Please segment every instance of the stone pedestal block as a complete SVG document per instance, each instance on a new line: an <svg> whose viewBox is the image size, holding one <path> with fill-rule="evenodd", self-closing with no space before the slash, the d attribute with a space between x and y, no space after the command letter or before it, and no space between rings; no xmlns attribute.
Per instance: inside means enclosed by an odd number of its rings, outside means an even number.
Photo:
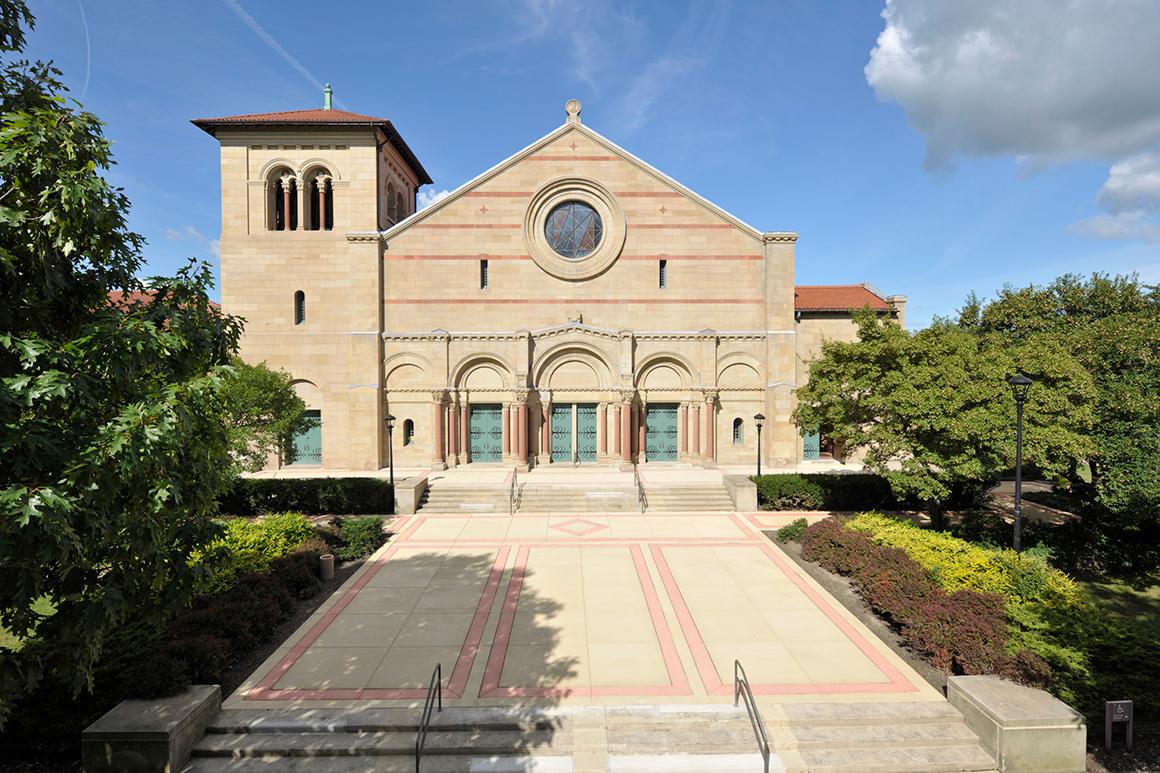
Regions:
<svg viewBox="0 0 1160 773"><path fill-rule="evenodd" d="M176 773L182 770L195 743L201 738L208 723L221 709L221 690L219 685L197 685L176 696L153 700L127 700L120 703L87 728L82 735L82 760L86 773Z"/></svg>
<svg viewBox="0 0 1160 773"><path fill-rule="evenodd" d="M411 515L415 513L424 493L428 486L427 474L419 476L396 480L394 492L395 502L395 512L399 515Z"/></svg>
<svg viewBox="0 0 1160 773"><path fill-rule="evenodd" d="M1004 773L1082 773L1086 767L1086 723L1083 715L1044 691L1015 684L996 676L953 676L948 679L947 693L948 701L962 713L967 724L979 737L984 748L995 758L998 769Z"/></svg>
<svg viewBox="0 0 1160 773"><path fill-rule="evenodd" d="M751 481L747 475L733 475L723 475L724 485L734 503L734 509L739 512L752 512L758 509L756 484Z"/></svg>

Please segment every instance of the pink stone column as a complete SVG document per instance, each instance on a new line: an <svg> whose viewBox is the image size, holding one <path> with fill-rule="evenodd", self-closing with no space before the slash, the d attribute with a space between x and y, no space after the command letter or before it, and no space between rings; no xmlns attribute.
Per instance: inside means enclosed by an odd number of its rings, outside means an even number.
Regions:
<svg viewBox="0 0 1160 773"><path fill-rule="evenodd" d="M326 191L327 181L324 179L319 179L317 183L319 202L318 220L319 226L319 230L326 230Z"/></svg>
<svg viewBox="0 0 1160 773"><path fill-rule="evenodd" d="M621 437L620 441L621 445L622 461L626 464L631 463L632 455L632 436L633 408L631 403L626 403L620 406L621 430Z"/></svg>
<svg viewBox="0 0 1160 773"><path fill-rule="evenodd" d="M460 408L460 421L459 425L460 437L460 447L461 459L463 463L469 462L470 438L470 424L469 403L463 402Z"/></svg>
<svg viewBox="0 0 1160 773"><path fill-rule="evenodd" d="M613 433L613 454L619 456L621 452L621 412L622 408L621 404L617 403L614 408L614 424L615 430Z"/></svg>
<svg viewBox="0 0 1160 773"><path fill-rule="evenodd" d="M694 457L699 457L701 452L700 433L700 406L695 403L692 407L692 448L691 452Z"/></svg>
<svg viewBox="0 0 1160 773"><path fill-rule="evenodd" d="M634 459L639 452L639 441L640 419L637 407L634 403L628 406L631 415L630 438L629 440L631 448L631 457Z"/></svg>
<svg viewBox="0 0 1160 773"><path fill-rule="evenodd" d="M457 405L453 403L448 406L449 427L448 434L448 462L452 465L457 465L459 461L459 411Z"/></svg>
<svg viewBox="0 0 1160 773"><path fill-rule="evenodd" d="M686 456L688 451L687 405L683 402L679 407L678 419L679 447L679 457Z"/></svg>
<svg viewBox="0 0 1160 773"><path fill-rule="evenodd" d="M503 437L503 456L506 457L510 455L511 449L511 439L509 413L509 404L503 404L501 419L501 430Z"/></svg>
<svg viewBox="0 0 1160 773"><path fill-rule="evenodd" d="M705 451L704 455L707 460L715 460L715 406L711 397L705 401Z"/></svg>
<svg viewBox="0 0 1160 773"><path fill-rule="evenodd" d="M291 230L291 192L288 179L283 178L283 184L282 188L283 194L283 222L284 230Z"/></svg>
<svg viewBox="0 0 1160 773"><path fill-rule="evenodd" d="M647 410L643 401L638 408L638 414L637 449L638 459L644 456L647 462L646 449L646 439Z"/></svg>
<svg viewBox="0 0 1160 773"><path fill-rule="evenodd" d="M539 451L541 455L550 455L551 417L549 404L542 404L540 436L540 447Z"/></svg>
<svg viewBox="0 0 1160 773"><path fill-rule="evenodd" d="M442 396L437 395L433 404L433 467L436 469L445 469L444 440L444 407Z"/></svg>
<svg viewBox="0 0 1160 773"><path fill-rule="evenodd" d="M598 442L599 454L606 455L608 451L607 414L606 403L599 403L597 410L597 422Z"/></svg>
<svg viewBox="0 0 1160 773"><path fill-rule="evenodd" d="M521 465L526 465L528 460L527 406L525 401L521 401L518 405L517 413L518 431L518 460Z"/></svg>

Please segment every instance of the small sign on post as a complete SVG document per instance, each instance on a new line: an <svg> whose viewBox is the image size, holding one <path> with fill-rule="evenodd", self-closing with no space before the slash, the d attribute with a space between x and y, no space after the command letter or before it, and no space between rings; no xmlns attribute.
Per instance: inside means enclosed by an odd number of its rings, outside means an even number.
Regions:
<svg viewBox="0 0 1160 773"><path fill-rule="evenodd" d="M1133 702L1129 700L1120 700L1118 701L1106 701L1105 706L1105 750L1110 752L1112 744L1112 736L1113 728L1118 724L1123 724L1125 728L1125 748L1130 751L1132 747L1133 725Z"/></svg>

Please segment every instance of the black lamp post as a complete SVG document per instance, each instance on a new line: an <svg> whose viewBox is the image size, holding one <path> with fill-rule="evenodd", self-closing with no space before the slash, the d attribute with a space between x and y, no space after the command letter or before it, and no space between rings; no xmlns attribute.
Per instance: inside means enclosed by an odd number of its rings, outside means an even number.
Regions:
<svg viewBox="0 0 1160 773"><path fill-rule="evenodd" d="M384 420L388 434L388 446L389 476L390 483L392 490L392 510L395 510L394 479L393 454L393 430L395 418L392 414L387 414L384 418Z"/></svg>
<svg viewBox="0 0 1160 773"><path fill-rule="evenodd" d="M761 431L766 417L760 413L753 415L757 433L757 476L760 477L761 473L761 462L762 458L761 453Z"/></svg>
<svg viewBox="0 0 1160 773"><path fill-rule="evenodd" d="M1017 437L1015 491L1015 514L1013 546L1017 553L1021 550L1021 532L1022 458L1022 426L1023 408L1032 380L1022 373L1018 373L1005 379L1011 386L1017 409Z"/></svg>

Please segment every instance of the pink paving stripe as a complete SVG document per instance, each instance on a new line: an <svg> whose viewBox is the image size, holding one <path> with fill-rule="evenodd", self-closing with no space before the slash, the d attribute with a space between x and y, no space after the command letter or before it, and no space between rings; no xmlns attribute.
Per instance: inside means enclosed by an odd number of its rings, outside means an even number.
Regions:
<svg viewBox="0 0 1160 773"><path fill-rule="evenodd" d="M819 594L783 561L769 545L750 542L748 547L758 547L774 564L887 678L888 682L808 684L755 684L750 686L755 694L762 695L911 692L918 690L903 675ZM733 686L723 683L706 645L659 545L652 545L651 551L675 610L683 632L692 652L695 664L707 691L715 695L731 694Z"/></svg>
<svg viewBox="0 0 1160 773"><path fill-rule="evenodd" d="M504 604L479 694L480 698L506 697L521 698L579 696L583 697L654 696L691 695L690 689L681 664L671 632L664 618L657 593L648 572L639 545L630 547L632 557L670 680L670 685L606 685L554 687L499 686L525 576L530 547L525 545L520 548L507 590ZM553 544L536 547L566 547L569 545Z"/></svg>
<svg viewBox="0 0 1160 773"><path fill-rule="evenodd" d="M280 689L273 687L293 666L301 656L351 602L390 558L403 546L402 542L421 525L423 518L413 517L405 530L397 536L395 541L363 576L350 587L336 603L253 688L245 694L244 700L314 700L409 699L426 697L426 688L290 689ZM493 604L510 548L504 547L498 553L479 601L471 624L446 688L449 697L461 697L483 635L483 629Z"/></svg>
<svg viewBox="0 0 1160 773"><path fill-rule="evenodd" d="M625 546L638 545L643 543L677 547L706 546L721 547L752 547L754 542L731 538L718 539L697 537L680 538L676 537L659 539L647 537L625 538L609 538L561 535L550 540L534 540L514 538L510 541L503 539L422 540L412 540L407 544L411 546L435 548L464 547L493 547L511 544L540 548L578 546Z"/></svg>
<svg viewBox="0 0 1160 773"><path fill-rule="evenodd" d="M509 579L498 623L485 669L480 690L480 698L495 691L498 687L513 627L519 595L522 587L530 548L522 545L519 550Z"/></svg>

